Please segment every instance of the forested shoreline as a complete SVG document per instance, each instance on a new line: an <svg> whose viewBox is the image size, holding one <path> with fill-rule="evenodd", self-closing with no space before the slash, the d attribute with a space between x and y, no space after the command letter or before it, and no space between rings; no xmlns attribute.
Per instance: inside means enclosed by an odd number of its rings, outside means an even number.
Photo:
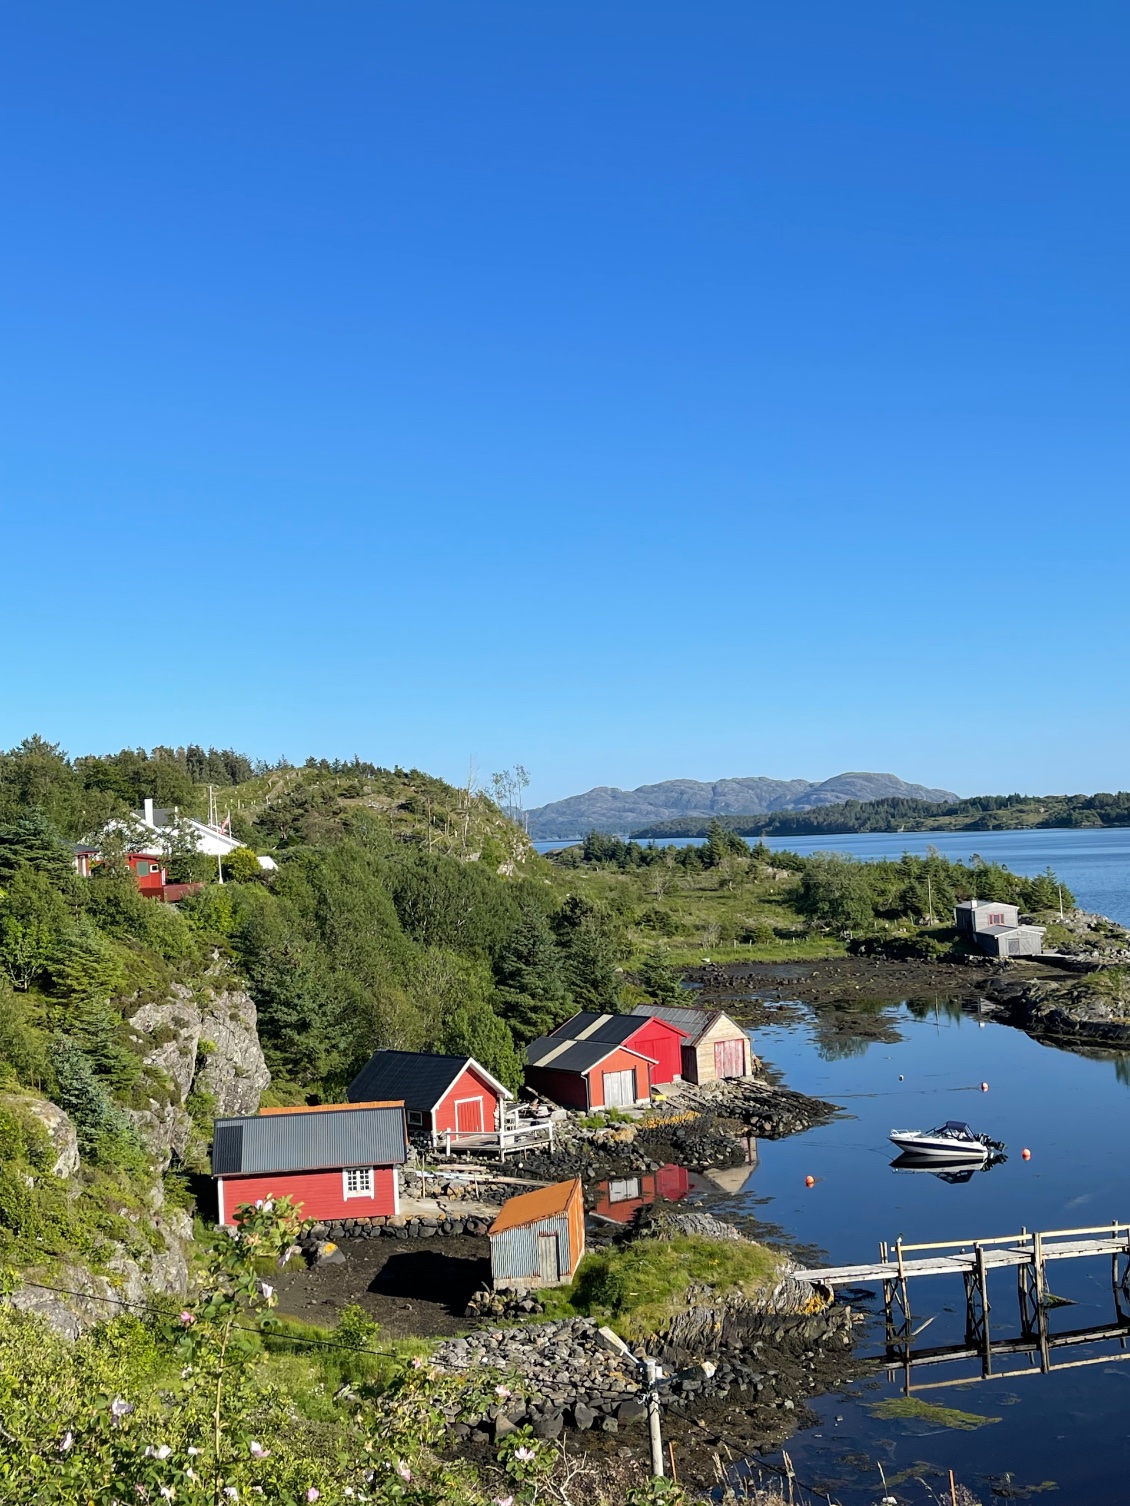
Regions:
<svg viewBox="0 0 1130 1506"><path fill-rule="evenodd" d="M870 832L989 831L1024 829L1119 827L1130 825L1130 792L1043 796L1011 795L982 795L947 804L896 797L823 806L804 811L772 812L747 816L734 815L716 818L727 829L743 837L828 836ZM631 833L631 841L706 837L712 821L691 818L652 823Z"/></svg>

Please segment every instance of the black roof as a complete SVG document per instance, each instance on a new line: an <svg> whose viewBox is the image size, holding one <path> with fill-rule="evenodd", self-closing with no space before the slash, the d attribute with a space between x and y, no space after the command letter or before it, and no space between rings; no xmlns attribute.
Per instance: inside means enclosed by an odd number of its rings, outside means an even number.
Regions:
<svg viewBox="0 0 1130 1506"><path fill-rule="evenodd" d="M346 1097L352 1102L363 1102L390 1098L403 1099L406 1109L427 1112L433 1109L465 1068L470 1065L507 1097L513 1096L470 1057L378 1049L349 1086Z"/></svg>
<svg viewBox="0 0 1130 1506"><path fill-rule="evenodd" d="M622 1044L641 1028L641 1020L631 1015L590 1012L586 1011L577 1014L548 1033L551 1037L616 1045Z"/></svg>
<svg viewBox="0 0 1130 1506"><path fill-rule="evenodd" d="M407 1151L404 1112L399 1104L265 1114L251 1117L218 1119L214 1125L211 1173L216 1176L259 1173L275 1173L357 1166L397 1165L405 1162Z"/></svg>

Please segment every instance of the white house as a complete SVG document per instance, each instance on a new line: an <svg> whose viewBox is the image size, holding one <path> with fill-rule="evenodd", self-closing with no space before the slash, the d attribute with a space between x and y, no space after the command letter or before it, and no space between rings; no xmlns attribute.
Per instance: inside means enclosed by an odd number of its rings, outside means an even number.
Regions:
<svg viewBox="0 0 1130 1506"><path fill-rule="evenodd" d="M180 815L178 808L156 808L152 799L148 798L143 801L143 811L131 813L136 823L156 833L155 841L162 851L168 852L170 845L170 828L177 824L185 831L195 838L197 851L203 855L223 858L244 844L222 827ZM260 856L258 860L260 867L270 872L278 868L275 861L267 856Z"/></svg>

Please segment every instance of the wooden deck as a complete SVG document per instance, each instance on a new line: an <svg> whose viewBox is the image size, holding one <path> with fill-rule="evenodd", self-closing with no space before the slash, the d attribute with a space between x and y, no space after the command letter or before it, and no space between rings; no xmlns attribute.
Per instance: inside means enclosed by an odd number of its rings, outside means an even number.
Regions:
<svg viewBox="0 0 1130 1506"><path fill-rule="evenodd" d="M1108 1225L1042 1232L1022 1231L1017 1235L927 1244L903 1244L900 1240L892 1247L882 1245L880 1261L810 1270L810 1277L831 1288L858 1286L876 1282L899 1282L916 1277L955 1274L966 1276L979 1271L1045 1264L1050 1261L1105 1256L1130 1255L1130 1225L1116 1222Z"/></svg>
<svg viewBox="0 0 1130 1506"><path fill-rule="evenodd" d="M914 1372L922 1367L960 1361L980 1363L980 1379L994 1378L994 1365L1018 1356L1024 1366L1038 1365L1040 1372L1129 1358L1130 1318L1121 1301L1130 1291L1130 1224L1114 1221L1107 1225L1033 1232L960 1241L881 1244L879 1261L809 1270L808 1278L833 1290L882 1283L886 1326L886 1361L891 1379L900 1371L909 1396ZM1108 1258L1114 1307L1114 1323L1056 1334L1051 1331L1048 1314L1058 1305L1047 1289L1047 1266L1054 1261ZM935 1348L916 1346L914 1341L935 1319L916 1324L911 1311L911 1285L917 1278L960 1275L964 1284L966 1317L964 1342ZM1021 1334L994 1338L990 1331L989 1275L1000 1270L1015 1270ZM1096 1343L1117 1346L1119 1352L1054 1364L1053 1355L1058 1350ZM1010 1367L995 1374L1015 1375L1038 1372ZM937 1386L968 1383L965 1379L928 1383Z"/></svg>

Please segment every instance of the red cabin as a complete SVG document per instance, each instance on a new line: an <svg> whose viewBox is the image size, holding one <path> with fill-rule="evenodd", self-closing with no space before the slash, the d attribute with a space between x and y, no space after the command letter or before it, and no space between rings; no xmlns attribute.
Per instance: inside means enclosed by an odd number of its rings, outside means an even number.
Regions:
<svg viewBox="0 0 1130 1506"><path fill-rule="evenodd" d="M263 1110L256 1116L215 1120L211 1170L216 1182L220 1224L230 1223L238 1205L287 1195L300 1207L304 1216L321 1221L384 1216L399 1213L398 1167L407 1159L407 1141L402 1104L388 1102Z"/></svg>
<svg viewBox="0 0 1130 1506"><path fill-rule="evenodd" d="M527 1050L526 1082L529 1088L560 1105L582 1110L632 1107L650 1102L654 1061L635 1050L624 1046L589 1040L576 1041L556 1036L546 1036L530 1044Z"/></svg>
<svg viewBox="0 0 1130 1506"><path fill-rule="evenodd" d="M429 1135L433 1144L450 1134L454 1142L461 1137L493 1133L501 1127L502 1105L514 1095L471 1057L383 1050L378 1050L350 1085L346 1095L352 1102L393 1097L404 1102L409 1133Z"/></svg>
<svg viewBox="0 0 1130 1506"><path fill-rule="evenodd" d="M167 881L166 869L161 855L147 852L132 852L127 855L127 862L141 893L161 898Z"/></svg>
<svg viewBox="0 0 1130 1506"><path fill-rule="evenodd" d="M651 1083L660 1086L679 1080L682 1074L682 1047L688 1032L677 1023L658 1017L588 1012L580 1012L554 1029L547 1038L621 1045L652 1060Z"/></svg>

